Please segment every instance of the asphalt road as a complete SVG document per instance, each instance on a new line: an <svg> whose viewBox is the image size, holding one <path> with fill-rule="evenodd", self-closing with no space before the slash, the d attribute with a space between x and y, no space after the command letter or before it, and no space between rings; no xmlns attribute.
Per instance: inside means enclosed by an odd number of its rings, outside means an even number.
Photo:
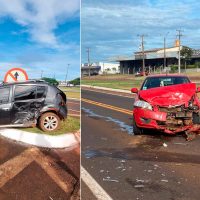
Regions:
<svg viewBox="0 0 200 200"><path fill-rule="evenodd" d="M80 100L76 99L78 100L74 99L68 99L67 101L68 111L68 115L70 116L79 117L80 115Z"/></svg>
<svg viewBox="0 0 200 200"><path fill-rule="evenodd" d="M44 148L38 148L28 145L23 144L9 140L3 137L0 137L0 200L14 200L21 199L19 200L35 199L39 200L50 199L48 200L57 199L62 200L75 199L79 199L80 175L79 177L80 171L80 164L79 159L80 155L78 146L73 149L60 149L60 150Z"/></svg>
<svg viewBox="0 0 200 200"><path fill-rule="evenodd" d="M198 200L200 195L199 187L200 183L200 136L197 136L195 140L187 142L183 135L169 136L153 132L140 136L134 136L132 129L132 118L131 114L121 112L119 108L114 110L109 106L106 108L105 104L111 105L120 108L131 110L133 102L133 98L124 97L91 91L84 90L82 92L82 143L81 148L82 152L82 156L81 160L84 174L82 177L81 194L82 200L94 200L99 195L104 199L123 200L121 199L132 200L134 199L139 200ZM104 107L98 104L93 102L98 102L103 103Z"/></svg>

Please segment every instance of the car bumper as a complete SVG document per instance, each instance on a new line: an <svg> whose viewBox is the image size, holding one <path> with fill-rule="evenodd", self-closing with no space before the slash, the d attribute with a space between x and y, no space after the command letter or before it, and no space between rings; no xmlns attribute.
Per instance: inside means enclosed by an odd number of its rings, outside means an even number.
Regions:
<svg viewBox="0 0 200 200"><path fill-rule="evenodd" d="M59 110L59 114L63 120L64 119L67 118L68 111L67 106L62 106Z"/></svg>
<svg viewBox="0 0 200 200"><path fill-rule="evenodd" d="M150 129L154 129L170 134L176 134L176 133L192 129L194 129L194 125L178 125L171 128L167 125L167 113L158 111L154 111L140 108L134 108L133 113L134 119L137 126L141 128Z"/></svg>

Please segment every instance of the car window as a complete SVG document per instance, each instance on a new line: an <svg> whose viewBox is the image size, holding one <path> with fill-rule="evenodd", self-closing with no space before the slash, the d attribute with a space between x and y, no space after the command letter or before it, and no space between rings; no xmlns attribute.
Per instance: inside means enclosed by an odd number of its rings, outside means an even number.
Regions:
<svg viewBox="0 0 200 200"><path fill-rule="evenodd" d="M0 98L0 104L8 103L9 102L10 88L11 87L3 87L5 88L0 88L0 95L1 93Z"/></svg>
<svg viewBox="0 0 200 200"><path fill-rule="evenodd" d="M43 98L45 94L46 88L45 86L37 86L37 98Z"/></svg>
<svg viewBox="0 0 200 200"><path fill-rule="evenodd" d="M26 100L35 99L36 95L36 86L26 85L18 85L15 87L14 100L17 101L22 100Z"/></svg>
<svg viewBox="0 0 200 200"><path fill-rule="evenodd" d="M189 83L190 82L188 78L186 77L173 77L167 76L169 77L155 77L147 78L144 83L141 90L144 90L152 88L167 86L179 84Z"/></svg>

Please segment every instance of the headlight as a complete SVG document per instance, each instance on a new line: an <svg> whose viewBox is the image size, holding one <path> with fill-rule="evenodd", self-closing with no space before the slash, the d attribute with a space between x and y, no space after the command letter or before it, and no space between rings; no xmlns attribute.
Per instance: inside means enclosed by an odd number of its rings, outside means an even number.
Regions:
<svg viewBox="0 0 200 200"><path fill-rule="evenodd" d="M143 108L146 109L152 110L152 106L147 102L140 100L138 100L134 102L134 106L137 107Z"/></svg>

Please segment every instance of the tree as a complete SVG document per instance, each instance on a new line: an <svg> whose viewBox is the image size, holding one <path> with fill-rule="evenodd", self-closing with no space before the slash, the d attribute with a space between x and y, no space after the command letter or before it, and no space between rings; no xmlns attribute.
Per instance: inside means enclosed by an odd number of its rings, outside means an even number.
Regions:
<svg viewBox="0 0 200 200"><path fill-rule="evenodd" d="M68 82L71 84L76 85L80 85L80 78L77 78Z"/></svg>
<svg viewBox="0 0 200 200"><path fill-rule="evenodd" d="M53 85L54 85L58 86L59 84L59 83L56 79L52 78L43 77L42 80L43 80Z"/></svg>
<svg viewBox="0 0 200 200"><path fill-rule="evenodd" d="M185 66L185 72L186 70L187 60L188 62L191 58L193 53L193 50L191 48L187 47L184 46L181 50L180 52L181 56L184 60Z"/></svg>

